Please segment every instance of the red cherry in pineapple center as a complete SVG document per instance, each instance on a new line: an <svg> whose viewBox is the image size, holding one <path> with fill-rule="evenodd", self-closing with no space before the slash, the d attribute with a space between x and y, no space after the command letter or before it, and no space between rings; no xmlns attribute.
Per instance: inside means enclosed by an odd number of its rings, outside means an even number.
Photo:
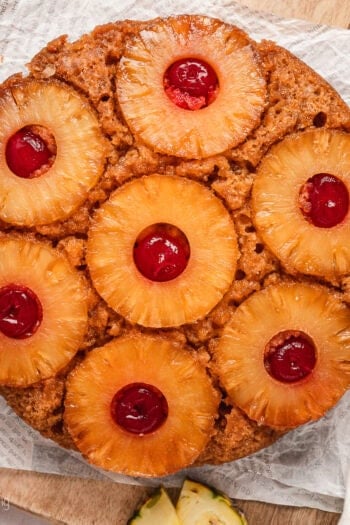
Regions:
<svg viewBox="0 0 350 525"><path fill-rule="evenodd" d="M125 430L131 433L141 435L150 433L158 429L166 421L168 414L168 404L166 398L159 389L152 385L137 382L126 385L115 394L111 404L111 414L114 421Z"/></svg>
<svg viewBox="0 0 350 525"><path fill-rule="evenodd" d="M186 236L180 229L175 226L164 223L159 223L150 226L141 232L138 236L134 245L133 254L135 264L140 273L149 280L157 282L164 282L172 280L179 276L185 269L188 263L190 256L190 246Z"/></svg>
<svg viewBox="0 0 350 525"><path fill-rule="evenodd" d="M301 188L299 200L301 210L305 218L315 226L322 228L330 228L335 226L342 222L348 213L349 205L349 194L346 185L339 179L335 176L325 173L318 173L309 179Z"/></svg>
<svg viewBox="0 0 350 525"><path fill-rule="evenodd" d="M178 106L184 109L194 110L203 108L207 106L215 100L219 85L218 78L213 68L206 62L200 59L194 58L185 58L176 61L166 70L163 81L165 91L170 99Z"/></svg>
<svg viewBox="0 0 350 525"><path fill-rule="evenodd" d="M12 172L19 177L24 178L33 178L36 172L44 166L50 167L52 163L53 152L49 148L47 143L40 134L34 132L33 130L37 128L46 129L38 126L28 126L21 129L11 136L7 143L5 152L7 165Z"/></svg>
<svg viewBox="0 0 350 525"><path fill-rule="evenodd" d="M40 325L42 320L43 315L41 303L35 293L27 287L15 284L11 284L4 287L0 288L0 331L9 338L20 339L28 338L34 334Z"/></svg>
<svg viewBox="0 0 350 525"><path fill-rule="evenodd" d="M296 382L308 376L314 368L316 363L316 350L313 341L306 334L299 332L286 331L278 334L268 343L265 353L264 364L266 369L271 376L279 381L286 383L291 383Z"/></svg>

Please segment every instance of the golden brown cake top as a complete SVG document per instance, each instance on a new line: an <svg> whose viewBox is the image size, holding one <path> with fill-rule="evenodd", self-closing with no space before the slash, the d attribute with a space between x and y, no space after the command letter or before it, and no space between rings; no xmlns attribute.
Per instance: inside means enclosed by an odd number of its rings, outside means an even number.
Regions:
<svg viewBox="0 0 350 525"><path fill-rule="evenodd" d="M341 252L338 267L311 266L301 251L296 265L288 252L274 246L275 234L263 205L269 210L271 199L260 200L265 171L269 180L275 156L285 157L287 145L301 144L307 151L317 151L316 144L326 144L322 150L328 159L317 172L329 169L350 188L349 171L341 170L325 146L339 139L345 149L349 142L350 110L328 83L286 50L267 40L257 44L238 28L204 17L183 16L146 22L117 22L102 26L72 43L63 35L47 45L29 64L30 77L13 76L0 87L0 116L9 124L3 132L3 142L17 130L11 120L14 116L49 148L44 167L26 177L13 175L5 155L0 156L4 179L3 194L21 196L21 207L7 199L0 211L1 249L27 250L35 255L39 248L70 265L84 303L86 331L72 342L76 356L56 365L56 374L48 373L34 384L11 377L3 380L2 392L8 402L25 421L65 447L78 447L89 460L112 470L141 475L161 475L192 463L220 463L242 457L270 444L286 430L323 415L347 388L348 336L348 257ZM115 407L135 392L123 390L123 383L149 385L147 396L157 398L160 429L149 431L156 444L147 451L145 464L131 465L114 461L118 436L109 417L124 419ZM183 268L174 278L161 277L142 263L147 240L157 234L183 254ZM273 353L288 341L311 353L307 365L315 369L312 382L301 377L273 376ZM323 372L331 366L324 360L323 341L328 338L338 356L336 386L309 410L302 410L313 400ZM207 91L189 90L185 97L173 78L190 65L208 74ZM178 354L178 372L170 368L165 377L178 373L179 384L183 384L184 407L176 406L176 388L157 374L163 358ZM155 459L157 432L166 443L178 443L182 455L170 465ZM111 357L118 352L134 355L132 375L120 378L120 397L113 390L119 364ZM173 423L172 414L192 414L198 433L189 444L187 425ZM94 431L91 417L100 412L99 399L109 400L100 427L111 425L110 435ZM279 177L273 188L286 199L305 228L314 228L290 199ZM151 436L141 438L130 428L126 446L142 455ZM311 321L321 317L331 311L332 327L321 334ZM267 308L283 302L286 316L275 322L277 314ZM233 357L233 343L241 326L245 327L239 338L244 344ZM188 366L197 382L187 389L184 373ZM65 290L56 301L58 310L74 292ZM291 390L301 392L295 406L286 403ZM283 232L294 238L296 229L286 221ZM51 131L55 145L51 145L41 126ZM206 399L205 407L194 409L198 397ZM268 319L270 323L264 345L260 341ZM304 299L303 309L294 305L299 293ZM246 363L239 351L254 351ZM154 361L142 353L146 342ZM101 434L109 451L94 439ZM298 184L302 185L312 174L307 172ZM256 335L254 318L262 322ZM34 287L30 275L24 286ZM168 388L167 406L161 398ZM260 391L256 388L256 378L261 378ZM15 339L16 346L29 339ZM257 369L251 364L259 355ZM277 383L281 390L269 391ZM41 326L33 336L40 338ZM275 335L284 334L276 344Z"/></svg>

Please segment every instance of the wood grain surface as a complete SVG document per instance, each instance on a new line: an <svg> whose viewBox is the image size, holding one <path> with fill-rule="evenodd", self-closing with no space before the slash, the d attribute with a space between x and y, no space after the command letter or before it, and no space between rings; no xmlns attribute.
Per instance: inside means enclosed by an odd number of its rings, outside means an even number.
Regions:
<svg viewBox="0 0 350 525"><path fill-rule="evenodd" d="M308 20L318 24L324 24L346 28L350 27L350 0L283 0L279 1L269 0L238 0L238 2L251 8L272 13L287 18L296 18Z"/></svg>
<svg viewBox="0 0 350 525"><path fill-rule="evenodd" d="M18 506L26 509L39 516L49 518L53 524L80 525L125 525L134 508L143 501L153 490L137 486L133 487L110 482L78 479L46 474L0 469L0 494ZM340 517L336 514L310 509L271 505L266 503L237 500L237 505L243 510L246 515L249 525L335 525ZM178 492L174 489L170 495L176 497ZM0 525L1 523L1 511L0 507ZM159 522L155 525L165 525Z"/></svg>
<svg viewBox="0 0 350 525"><path fill-rule="evenodd" d="M81 525L125 525L134 508L149 494L150 490L143 487L134 487L109 482L105 482L4 469L0 469L0 498L40 516L48 518L52 524ZM253 9L258 9L286 17L302 18L315 22L347 28L350 28L350 0L284 0L280 1L270 0L240 0L241 3ZM336 514L323 512L313 509L287 507L249 501L238 500L238 505L245 512L250 525L335 525L340 517ZM0 507L0 524L3 522Z"/></svg>

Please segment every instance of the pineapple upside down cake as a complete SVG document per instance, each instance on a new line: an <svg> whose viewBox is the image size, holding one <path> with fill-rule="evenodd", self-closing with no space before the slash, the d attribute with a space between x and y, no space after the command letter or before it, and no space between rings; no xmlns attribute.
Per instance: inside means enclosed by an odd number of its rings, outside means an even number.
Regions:
<svg viewBox="0 0 350 525"><path fill-rule="evenodd" d="M271 41L254 42L241 29L207 16L185 15L143 22L125 21L103 25L71 44L64 35L51 42L30 61L28 76L13 75L0 88L0 393L26 423L63 446L78 450L93 465L130 475L163 476L190 465L227 462L265 448L289 430L322 417L350 387L350 110L333 88L299 59Z"/></svg>

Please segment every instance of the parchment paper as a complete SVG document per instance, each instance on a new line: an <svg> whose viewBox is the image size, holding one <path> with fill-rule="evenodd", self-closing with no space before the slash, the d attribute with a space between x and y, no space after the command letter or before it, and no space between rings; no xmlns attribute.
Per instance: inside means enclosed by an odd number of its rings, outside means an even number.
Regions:
<svg viewBox="0 0 350 525"><path fill-rule="evenodd" d="M262 15L241 6L230 0L179 0L173 1L155 0L69 0L0 0L0 82L13 73L25 70L24 64L50 40L63 33L69 34L71 41L97 25L119 19L146 19L180 13L195 13L216 16L244 28L256 40L271 39L286 47L312 67L333 85L346 101L350 104L350 31L317 26L298 20L283 20L271 15ZM345 492L345 478L350 462L350 392L321 420L291 432L269 448L247 458L218 467L211 466L191 469L161 480L163 484L178 485L186 474L200 480L208 482L225 491L232 497L319 508L324 510L341 511ZM4 400L0 398L0 467L6 467L115 480L135 484L159 484L160 480L147 481L103 472L90 466L76 453L70 453L43 438L24 423L8 408Z"/></svg>

